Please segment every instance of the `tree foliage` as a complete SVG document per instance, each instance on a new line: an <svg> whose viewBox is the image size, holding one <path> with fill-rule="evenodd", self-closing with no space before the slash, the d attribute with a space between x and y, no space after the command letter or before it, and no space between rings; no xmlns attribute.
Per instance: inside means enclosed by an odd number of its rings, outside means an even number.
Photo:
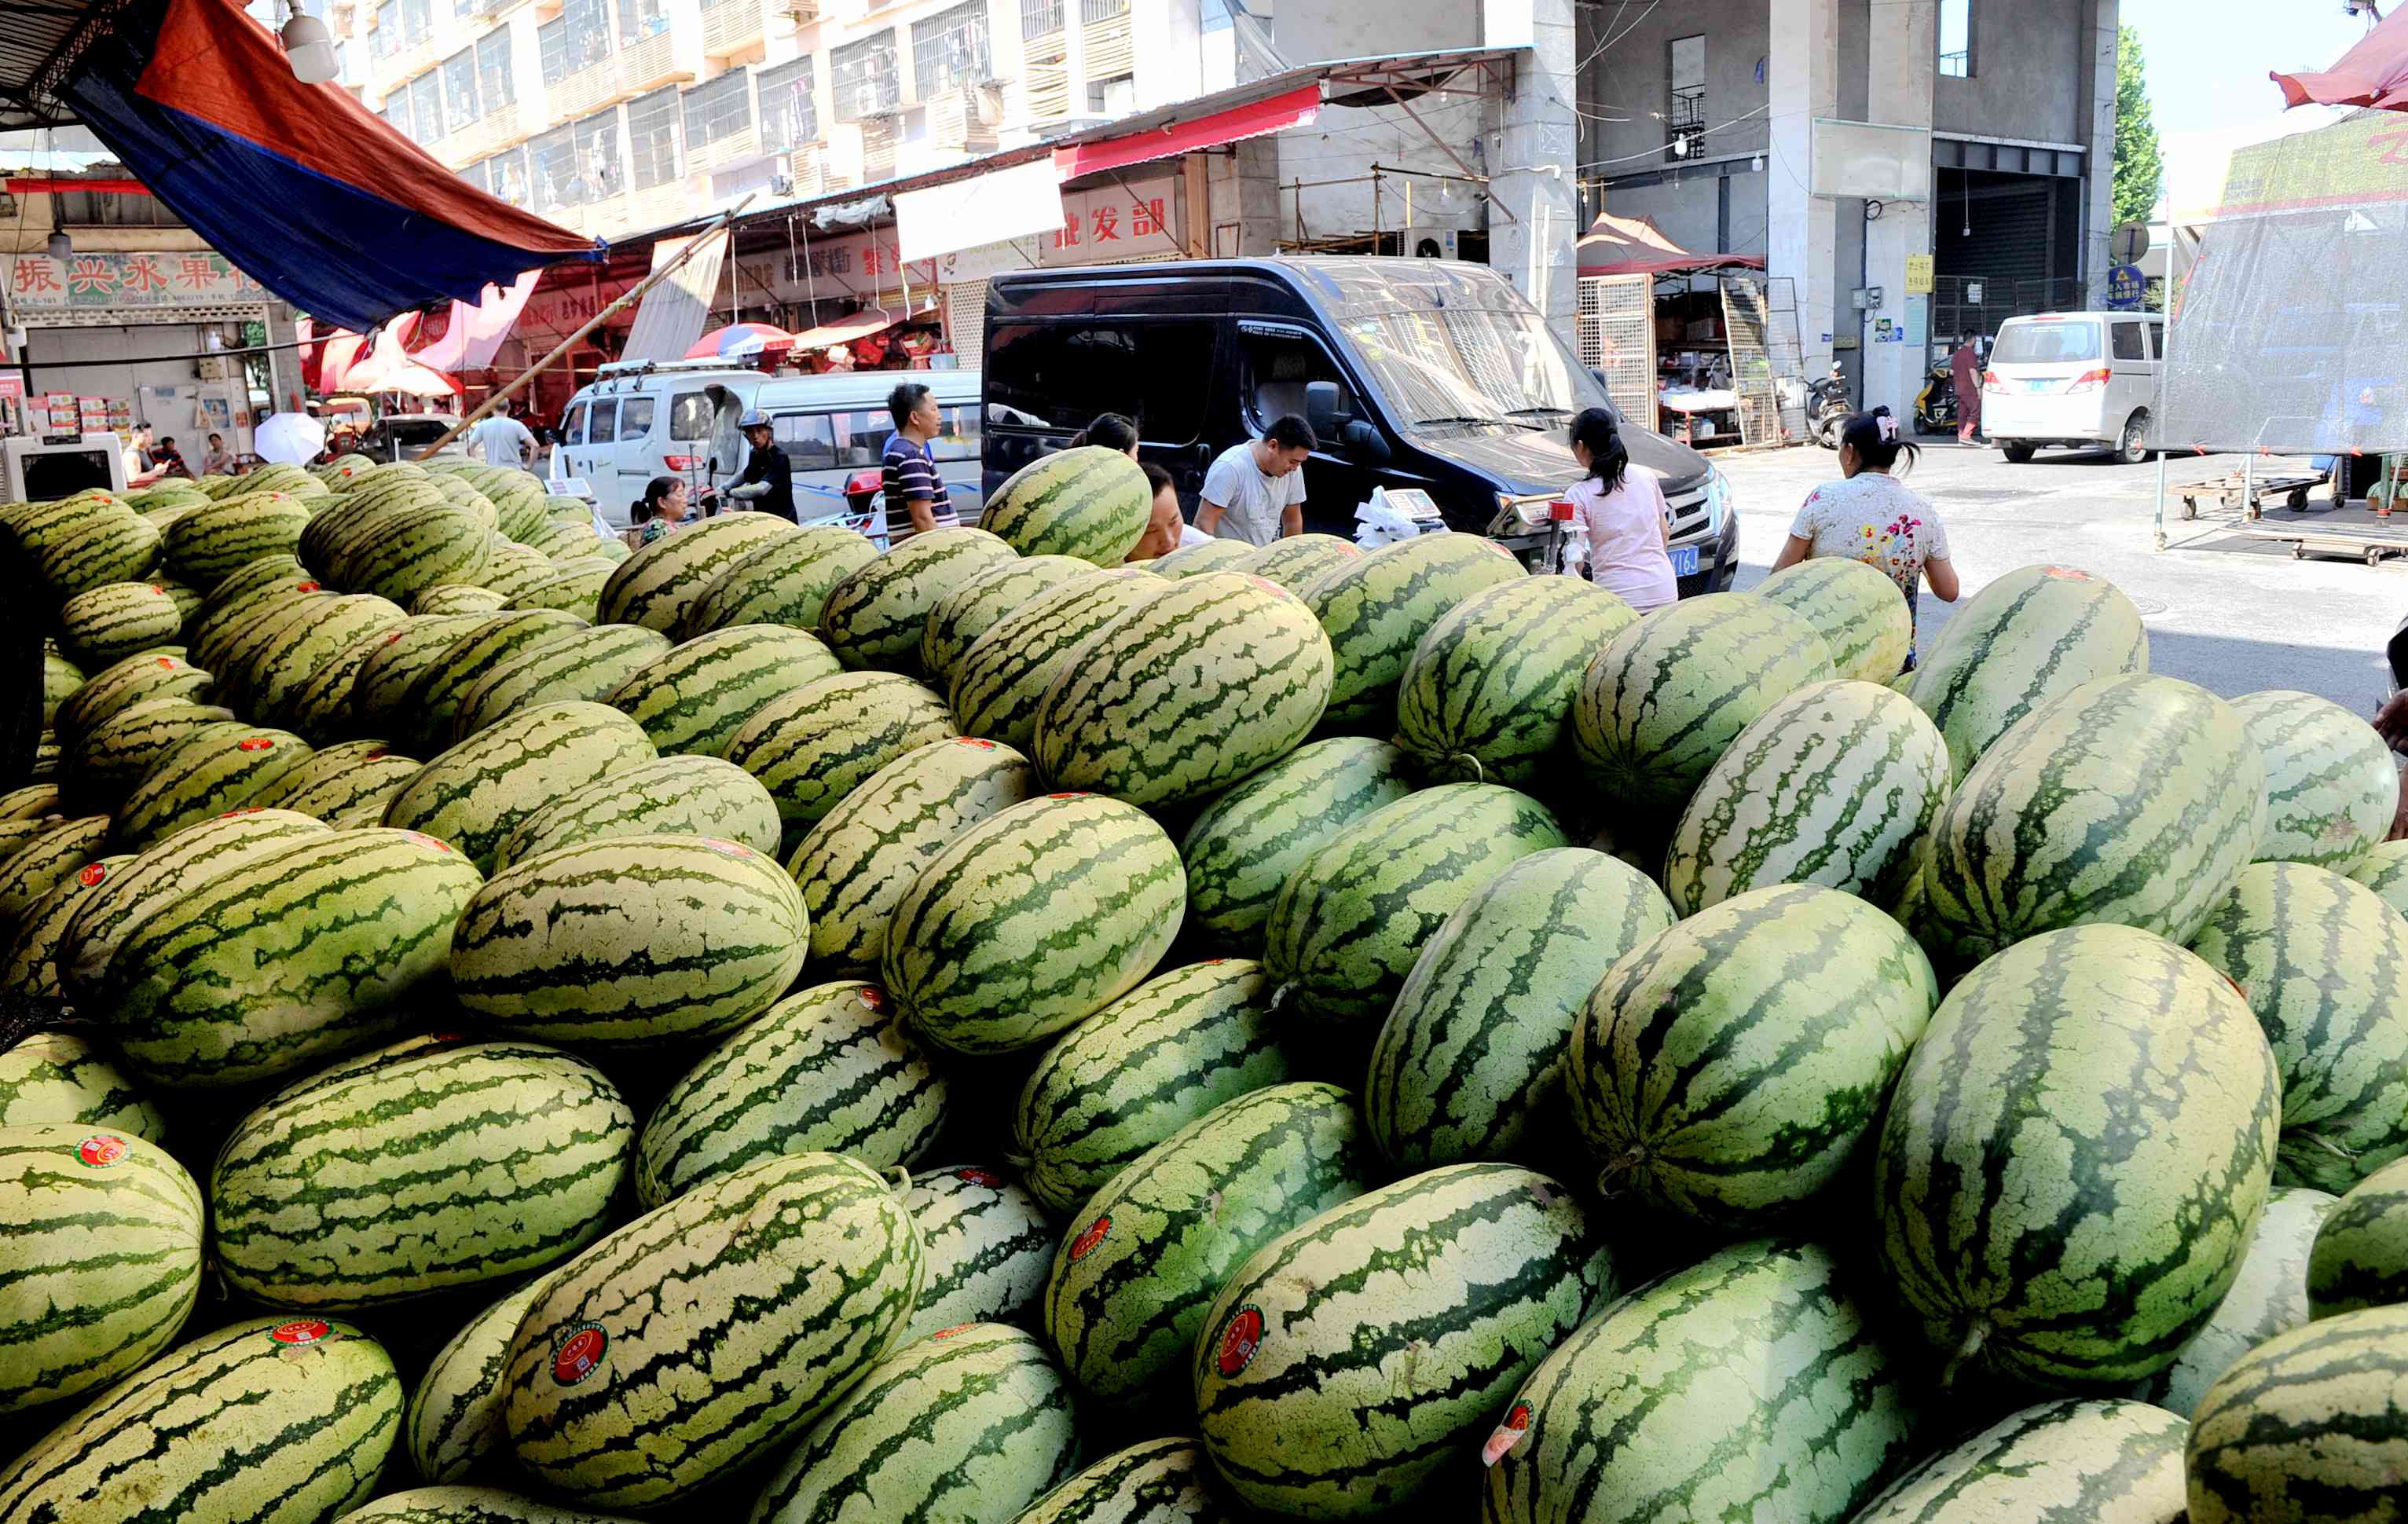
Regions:
<svg viewBox="0 0 2408 1524"><path fill-rule="evenodd" d="M2164 163L2147 92L2143 45L2135 29L2127 24L2119 29L2117 47L2116 120L2113 173L2113 223L2149 222L2163 188Z"/></svg>

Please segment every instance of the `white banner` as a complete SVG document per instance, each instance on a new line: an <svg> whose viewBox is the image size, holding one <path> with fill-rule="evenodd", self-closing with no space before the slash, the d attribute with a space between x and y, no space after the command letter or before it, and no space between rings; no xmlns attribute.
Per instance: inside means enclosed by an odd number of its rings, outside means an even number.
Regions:
<svg viewBox="0 0 2408 1524"><path fill-rule="evenodd" d="M954 252L1065 227L1066 216L1058 172L1049 158L954 183L898 194L894 197L898 244L905 261L927 260Z"/></svg>

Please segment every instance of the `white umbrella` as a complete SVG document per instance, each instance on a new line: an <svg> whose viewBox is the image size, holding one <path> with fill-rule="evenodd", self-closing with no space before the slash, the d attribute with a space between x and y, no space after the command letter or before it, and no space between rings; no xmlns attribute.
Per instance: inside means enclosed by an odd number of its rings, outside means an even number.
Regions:
<svg viewBox="0 0 2408 1524"><path fill-rule="evenodd" d="M316 459L325 445L325 427L318 418L305 413L278 412L258 424L254 431L254 451L266 461L279 464L305 465Z"/></svg>

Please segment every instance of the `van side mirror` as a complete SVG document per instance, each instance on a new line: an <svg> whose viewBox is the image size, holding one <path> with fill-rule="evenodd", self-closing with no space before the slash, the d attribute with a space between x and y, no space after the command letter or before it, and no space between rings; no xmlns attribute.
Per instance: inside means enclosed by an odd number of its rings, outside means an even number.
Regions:
<svg viewBox="0 0 2408 1524"><path fill-rule="evenodd" d="M1340 387L1333 381L1312 381L1306 386L1307 421L1318 439L1334 441L1340 437Z"/></svg>
<svg viewBox="0 0 2408 1524"><path fill-rule="evenodd" d="M1375 424L1366 420L1350 420L1343 426L1341 436L1349 455L1369 465L1383 465L1388 462L1390 453L1383 438Z"/></svg>

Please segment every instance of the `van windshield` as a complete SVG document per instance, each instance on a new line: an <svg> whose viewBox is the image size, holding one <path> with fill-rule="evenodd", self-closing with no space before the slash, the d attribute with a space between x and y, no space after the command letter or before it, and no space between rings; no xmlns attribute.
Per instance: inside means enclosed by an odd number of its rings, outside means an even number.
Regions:
<svg viewBox="0 0 2408 1524"><path fill-rule="evenodd" d="M1554 430L1583 409L1606 407L1604 391L1534 311L1453 307L1418 310L1356 310L1339 317L1339 336L1395 406L1405 427L1484 424Z"/></svg>
<svg viewBox="0 0 2408 1524"><path fill-rule="evenodd" d="M2100 355L2100 323L2086 321L2055 322L2008 323L1999 335L1991 358L1991 365L2040 365L2092 361Z"/></svg>

